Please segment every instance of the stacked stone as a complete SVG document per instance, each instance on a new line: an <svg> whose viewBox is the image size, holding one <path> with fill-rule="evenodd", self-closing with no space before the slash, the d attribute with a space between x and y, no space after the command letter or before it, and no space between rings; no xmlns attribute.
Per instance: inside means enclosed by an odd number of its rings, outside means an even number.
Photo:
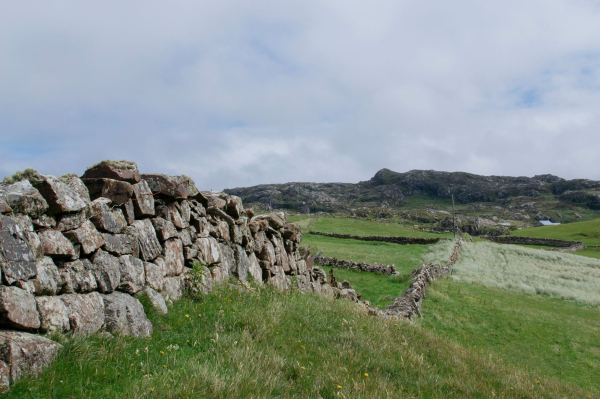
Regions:
<svg viewBox="0 0 600 399"><path fill-rule="evenodd" d="M286 221L283 213L254 216L251 210L245 210L240 198L220 193L200 192L188 177L157 174L140 174L135 163L124 161L105 161L86 170L82 177L67 175L57 178L32 171L24 176L28 179L11 184L0 184L0 327L7 329L0 332L0 384L6 387L24 371L35 372L42 368L39 362L52 360L61 345L33 333L57 330L89 335L102 329L112 333L146 336L152 333L152 326L136 296L145 292L157 308L166 313L168 303L181 297L187 285L206 293L211 292L213 284L228 282L231 275L244 282L250 279L259 284L271 284L281 291L290 290L294 284L302 292L316 291L332 297L337 293L321 286L327 285L322 270L312 268L296 249L302 238L299 229ZM18 362L11 353L19 348L31 358ZM201 280L188 278L194 265L201 269Z"/></svg>
<svg viewBox="0 0 600 399"><path fill-rule="evenodd" d="M315 263L322 266L331 266L346 269L377 273L385 275L399 274L396 269L394 264L390 265L383 265L376 262L372 264L368 264L364 262L355 262L351 260L346 260L319 255L314 258Z"/></svg>
<svg viewBox="0 0 600 399"><path fill-rule="evenodd" d="M318 235L336 238L347 239L352 239L364 241L370 241L385 242L394 243L402 245L427 245L434 244L447 239L443 238L423 238L413 237L391 236L359 236L346 234L334 233L330 233L311 231L310 234Z"/></svg>

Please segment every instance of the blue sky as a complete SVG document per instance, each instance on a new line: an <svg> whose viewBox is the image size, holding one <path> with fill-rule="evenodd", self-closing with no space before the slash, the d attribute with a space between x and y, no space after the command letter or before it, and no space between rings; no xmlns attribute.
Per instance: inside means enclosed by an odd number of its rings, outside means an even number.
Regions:
<svg viewBox="0 0 600 399"><path fill-rule="evenodd" d="M570 0L484 2L478 1L363 1L308 1L132 2L0 2L0 177L30 166L45 174L82 173L86 167L105 158L135 160L142 171L193 176L200 188L213 189L292 181L364 181L383 167L402 172L413 169L431 169L501 175L532 175L550 173L567 178L600 178L600 6L596 1Z"/></svg>

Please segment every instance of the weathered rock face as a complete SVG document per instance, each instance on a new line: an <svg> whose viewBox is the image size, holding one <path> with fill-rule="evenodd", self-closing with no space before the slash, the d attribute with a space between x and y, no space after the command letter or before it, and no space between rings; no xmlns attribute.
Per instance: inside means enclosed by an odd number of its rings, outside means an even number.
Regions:
<svg viewBox="0 0 600 399"><path fill-rule="evenodd" d="M5 283L12 284L19 280L25 281L35 276L36 271L35 266L35 257L28 244L25 236L22 230L12 218L4 215L0 215L0 265L2 269L2 276Z"/></svg>
<svg viewBox="0 0 600 399"><path fill-rule="evenodd" d="M36 329L40 327L40 320L34 296L22 289L15 287L2 286L0 289L0 325L6 326L18 329Z"/></svg>
<svg viewBox="0 0 600 399"><path fill-rule="evenodd" d="M44 257L36 262L36 279L31 280L35 288L35 295L55 295L60 291L62 284L62 278L55 264L51 258L47 257Z"/></svg>
<svg viewBox="0 0 600 399"><path fill-rule="evenodd" d="M171 238L174 238L179 236L177 229L173 223L160 217L152 218L152 223L156 231L156 235L160 241L165 241Z"/></svg>
<svg viewBox="0 0 600 399"><path fill-rule="evenodd" d="M103 234L104 242L103 249L117 256L131 254L135 257L139 257L139 246L138 242L135 237L127 234Z"/></svg>
<svg viewBox="0 0 600 399"><path fill-rule="evenodd" d="M36 218L43 214L49 207L46 201L39 192L38 190L33 187L29 181L25 180L13 184L7 185L0 184L0 197L5 206L0 205L0 213L5 213L9 211L8 207L12 208L13 212L29 215L33 218Z"/></svg>
<svg viewBox="0 0 600 399"><path fill-rule="evenodd" d="M92 201L92 216L90 220L99 230L109 232L115 234L123 232L127 225L125 218L121 209L111 209L109 205L111 203L109 199L102 197Z"/></svg>
<svg viewBox="0 0 600 399"><path fill-rule="evenodd" d="M219 246L221 254L221 263L222 267L226 269L229 275L233 275L237 271L236 269L235 256L234 252L231 247L225 244L220 243Z"/></svg>
<svg viewBox="0 0 600 399"><path fill-rule="evenodd" d="M190 186L190 183L188 179L182 176L171 176L163 174L143 174L142 177L148 184L153 194L176 199L187 199L189 195L193 195L193 190Z"/></svg>
<svg viewBox="0 0 600 399"><path fill-rule="evenodd" d="M101 197L109 199L113 205L123 205L130 201L133 195L133 187L128 182L105 178L84 178L83 181L87 188L91 199L94 200Z"/></svg>
<svg viewBox="0 0 600 399"><path fill-rule="evenodd" d="M58 297L40 296L35 298L38 310L40 315L41 327L42 331L65 331L70 330L70 325L68 311L63 301Z"/></svg>
<svg viewBox="0 0 600 399"><path fill-rule="evenodd" d="M161 266L154 263L148 262L144 262L145 278L147 286L148 286L155 290L162 291L164 287L164 271Z"/></svg>
<svg viewBox="0 0 600 399"><path fill-rule="evenodd" d="M122 205L121 209L122 209L123 213L128 225L132 224L135 220L135 210L132 199L131 201L130 199L129 201Z"/></svg>
<svg viewBox="0 0 600 399"><path fill-rule="evenodd" d="M214 238L210 237L211 238L198 238L195 242L199 249L199 257L201 262L205 264L211 265L220 262L221 258L221 254L218 243Z"/></svg>
<svg viewBox="0 0 600 399"><path fill-rule="evenodd" d="M100 249L96 252L92 258L92 262L93 266L92 270L96 279L100 291L104 293L109 293L115 290L119 286L121 278L119 259Z"/></svg>
<svg viewBox="0 0 600 399"><path fill-rule="evenodd" d="M192 293L196 293L209 294L212 290L212 276L211 272L209 268L205 266L200 266L200 267L187 271L185 277L186 286Z"/></svg>
<svg viewBox="0 0 600 399"><path fill-rule="evenodd" d="M105 306L105 321L107 330L112 333L116 333L138 337L146 337L151 335L152 331L152 325L147 318L142 305L137 299L129 295L120 292L116 292L103 297Z"/></svg>
<svg viewBox="0 0 600 399"><path fill-rule="evenodd" d="M252 276L253 281L258 284L262 284L262 271L259 264L258 260L255 254L253 252L249 257L249 265L248 272L250 276Z"/></svg>
<svg viewBox="0 0 600 399"><path fill-rule="evenodd" d="M36 375L40 373L43 368L54 360L58 352L63 346L42 336L13 331L0 331L0 357L4 363L10 365L10 383L14 382L23 376L29 374Z"/></svg>
<svg viewBox="0 0 600 399"><path fill-rule="evenodd" d="M145 286L141 292L143 294L147 295L150 300L151 304L159 311L164 314L168 314L168 310L163 296L149 286Z"/></svg>
<svg viewBox="0 0 600 399"><path fill-rule="evenodd" d="M49 205L49 211L54 214L69 212L77 212L85 208L87 205L85 198L82 198L80 194L68 185L53 176L47 175L41 175L39 180L33 182L34 187L37 188L40 193Z"/></svg>
<svg viewBox="0 0 600 399"><path fill-rule="evenodd" d="M79 255L78 251L70 240L65 237L60 231L54 230L44 230L39 233L39 237L41 241L44 255L57 259L76 259Z"/></svg>
<svg viewBox="0 0 600 399"><path fill-rule="evenodd" d="M114 161L106 162L104 161L87 169L82 177L83 178L104 178L117 180L127 182L133 184L140 182L141 176L135 163L127 161Z"/></svg>
<svg viewBox="0 0 600 399"><path fill-rule="evenodd" d="M132 229L127 232L137 238L140 250L140 257L145 261L151 261L161 254L162 248L159 242L154 229L150 220L146 219L142 220L135 221L130 228Z"/></svg>
<svg viewBox="0 0 600 399"><path fill-rule="evenodd" d="M166 276L170 277L179 275L183 272L184 264L183 247L180 239L170 239L164 242L164 249L166 268Z"/></svg>
<svg viewBox="0 0 600 399"><path fill-rule="evenodd" d="M97 288L97 282L92 270L93 265L89 260L85 259L83 261L79 260L71 262L63 263L59 271L62 279L62 293L70 294L73 293L85 293L95 291Z"/></svg>
<svg viewBox="0 0 600 399"><path fill-rule="evenodd" d="M63 295L59 297L64 303L67 309L69 315L70 327L75 333L86 334L91 334L100 330L105 322L105 318L104 303L100 294L93 292L88 294L75 294Z"/></svg>
<svg viewBox="0 0 600 399"><path fill-rule="evenodd" d="M144 179L138 183L133 185L134 199L133 203L135 211L136 216L153 216L155 213L155 206L154 197L150 188L148 184Z"/></svg>
<svg viewBox="0 0 600 399"><path fill-rule="evenodd" d="M60 176L59 180L64 183L68 186L79 195L81 199L83 199L86 204L88 204L91 202L89 192L82 180L78 176L74 174L68 174Z"/></svg>
<svg viewBox="0 0 600 399"><path fill-rule="evenodd" d="M246 252L241 246L237 245L236 244L234 254L235 258L234 263L235 265L233 274L238 277L239 280L244 282L248 280L248 274L250 267L250 261Z"/></svg>
<svg viewBox="0 0 600 399"><path fill-rule="evenodd" d="M81 211L70 213L64 213L56 216L56 229L62 232L80 228L83 224L88 218L88 213L89 209L87 208Z"/></svg>
<svg viewBox="0 0 600 399"><path fill-rule="evenodd" d="M167 297L168 300L174 301L178 300L183 296L185 289L185 283L184 276L177 276L175 277L165 277L165 281L164 285L163 292Z"/></svg>
<svg viewBox="0 0 600 399"><path fill-rule="evenodd" d="M119 266L121 279L118 289L129 294L134 294L141 290L145 283L145 276L144 263L139 259L137 259L130 255L124 255L119 258Z"/></svg>
<svg viewBox="0 0 600 399"><path fill-rule="evenodd" d="M83 254L90 254L100 247L104 244L104 236L96 230L95 226L90 221L86 220L78 229L63 233L66 237L76 244L81 244L81 247Z"/></svg>

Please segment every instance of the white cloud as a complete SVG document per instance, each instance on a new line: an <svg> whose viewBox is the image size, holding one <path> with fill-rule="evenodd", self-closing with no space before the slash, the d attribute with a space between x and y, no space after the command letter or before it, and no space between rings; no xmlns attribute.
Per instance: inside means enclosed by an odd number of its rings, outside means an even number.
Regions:
<svg viewBox="0 0 600 399"><path fill-rule="evenodd" d="M399 171L420 168L491 174L528 175L551 172L567 178L583 177L600 179L598 164L600 87L600 9L596 2L558 0L493 3L470 0L455 2L432 1L328 2L311 1L149 2L16 2L0 5L0 176L31 165L45 173L83 172L85 167L107 157L137 160L143 171L189 174L205 189L289 181L356 181L369 179L382 166Z"/></svg>

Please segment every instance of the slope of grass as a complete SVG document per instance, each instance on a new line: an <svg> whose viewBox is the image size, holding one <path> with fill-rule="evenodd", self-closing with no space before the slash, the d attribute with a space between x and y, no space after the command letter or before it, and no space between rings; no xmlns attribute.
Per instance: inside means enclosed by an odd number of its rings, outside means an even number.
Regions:
<svg viewBox="0 0 600 399"><path fill-rule="evenodd" d="M562 382L505 365L499 359L480 355L407 323L382 320L368 316L349 301L331 301L312 295L282 295L266 289L256 295L221 288L200 302L185 299L177 302L166 316L149 313L156 330L148 340L123 337L111 339L96 337L66 341L64 350L55 362L36 379L24 379L13 387L7 398L85 397L90 398L181 398L196 397L219 398L272 397L348 398L409 397L421 398L464 397L564 398L587 397L585 392Z"/></svg>
<svg viewBox="0 0 600 399"><path fill-rule="evenodd" d="M518 236L523 236L544 238L559 239L577 241L581 241L588 245L600 245L600 219L595 220L558 225L556 226L545 226L518 230L513 232L513 235Z"/></svg>
<svg viewBox="0 0 600 399"><path fill-rule="evenodd" d="M587 258L570 254L537 250L513 245L500 245L492 243L480 242L465 245L454 268L452 277L456 280L472 283L473 282L510 291L573 300L586 305L600 307L600 260Z"/></svg>
<svg viewBox="0 0 600 399"><path fill-rule="evenodd" d="M466 284L446 279L437 281L429 288L423 310L424 318L418 322L424 328L438 335L452 339L460 344L474 348L526 369L535 370L541 375L552 376L600 394L600 310L584 307L577 304L554 299L515 293L474 284Z"/></svg>
<svg viewBox="0 0 600 399"><path fill-rule="evenodd" d="M330 237L307 234L303 234L303 238L302 245L310 247L312 254L322 250L324 256L335 257L342 259L369 263L394 264L398 272L403 275L409 274L412 270L421 266L421 260L423 255L429 251L429 245L400 245L391 243L379 242L370 242L348 239L342 239Z"/></svg>
<svg viewBox="0 0 600 399"><path fill-rule="evenodd" d="M423 231L409 227L391 223L386 223L360 219L321 217L314 219L301 219L297 217L289 219L299 223L301 227L306 227L311 231L346 234L361 236L393 236L424 237L426 238L433 237L437 238L442 237L452 237L452 234L446 233L438 233Z"/></svg>

